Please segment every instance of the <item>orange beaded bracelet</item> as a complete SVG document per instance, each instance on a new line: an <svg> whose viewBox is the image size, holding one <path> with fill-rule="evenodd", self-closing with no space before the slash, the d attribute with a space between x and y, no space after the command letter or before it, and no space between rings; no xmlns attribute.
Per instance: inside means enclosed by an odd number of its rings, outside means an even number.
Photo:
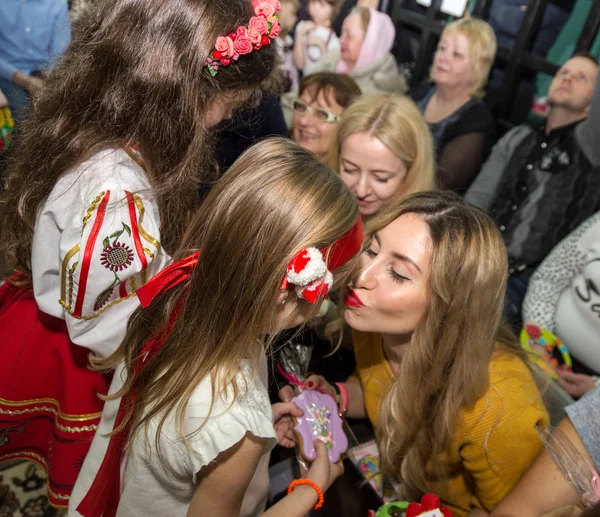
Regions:
<svg viewBox="0 0 600 517"><path fill-rule="evenodd" d="M318 485L314 481L307 479L297 479L292 481L288 487L287 495L289 495L297 485L307 485L313 488L317 493L318 497L318 501L313 508L313 510L318 510L323 506L324 502L324 496L322 491Z"/></svg>

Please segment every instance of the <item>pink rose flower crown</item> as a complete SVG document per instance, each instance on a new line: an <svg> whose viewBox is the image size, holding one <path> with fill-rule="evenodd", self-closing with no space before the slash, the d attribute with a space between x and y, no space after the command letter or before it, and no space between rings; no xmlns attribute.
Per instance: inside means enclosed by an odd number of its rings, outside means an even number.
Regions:
<svg viewBox="0 0 600 517"><path fill-rule="evenodd" d="M270 44L271 40L276 38L280 32L279 14L281 7L280 0L252 0L255 14L250 20L248 26L239 26L236 31L217 38L213 51L205 60L205 65L208 69L212 77L216 76L220 67L227 67L241 55L248 54Z"/></svg>

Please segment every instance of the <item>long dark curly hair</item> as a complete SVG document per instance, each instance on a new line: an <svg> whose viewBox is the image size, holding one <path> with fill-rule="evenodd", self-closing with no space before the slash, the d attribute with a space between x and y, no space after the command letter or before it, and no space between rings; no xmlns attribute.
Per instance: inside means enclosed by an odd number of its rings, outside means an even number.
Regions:
<svg viewBox="0 0 600 517"><path fill-rule="evenodd" d="M203 65L218 37L247 24L253 13L250 0L101 0L74 25L72 44L35 100L31 116L21 127L0 200L0 249L9 268L29 274L31 270L31 248L36 215L60 177L101 150L122 147L134 141L139 146L160 210L162 243L168 251L175 248L198 201L198 183L211 178L213 166L207 115L219 104L227 113L257 93L273 75L276 59L275 45L266 46L239 59L213 77Z"/></svg>

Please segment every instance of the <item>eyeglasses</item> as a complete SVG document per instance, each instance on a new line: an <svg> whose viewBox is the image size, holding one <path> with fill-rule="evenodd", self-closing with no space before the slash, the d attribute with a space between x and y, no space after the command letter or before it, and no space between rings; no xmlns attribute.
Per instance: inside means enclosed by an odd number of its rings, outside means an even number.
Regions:
<svg viewBox="0 0 600 517"><path fill-rule="evenodd" d="M321 122L333 123L339 121L341 117L333 113L321 108L310 106L299 99L292 100L292 106L293 110L299 113L303 114L308 112L315 119Z"/></svg>
<svg viewBox="0 0 600 517"><path fill-rule="evenodd" d="M570 77L575 81L583 84L587 84L591 82L591 78L581 73L579 74L574 74L567 70L560 70L556 75L557 77L562 79Z"/></svg>

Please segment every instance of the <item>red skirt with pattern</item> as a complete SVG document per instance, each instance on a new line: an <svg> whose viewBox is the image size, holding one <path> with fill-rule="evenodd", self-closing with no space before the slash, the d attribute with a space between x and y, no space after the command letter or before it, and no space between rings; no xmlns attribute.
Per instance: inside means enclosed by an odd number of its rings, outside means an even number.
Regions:
<svg viewBox="0 0 600 517"><path fill-rule="evenodd" d="M34 461L46 470L48 477L48 497L52 505L61 508L67 507L71 492L100 420L103 403L98 394L107 393L111 379L88 369L88 350L70 342L65 321L48 315L38 309L31 288L17 288L6 283L0 289L0 462L20 459Z"/></svg>

